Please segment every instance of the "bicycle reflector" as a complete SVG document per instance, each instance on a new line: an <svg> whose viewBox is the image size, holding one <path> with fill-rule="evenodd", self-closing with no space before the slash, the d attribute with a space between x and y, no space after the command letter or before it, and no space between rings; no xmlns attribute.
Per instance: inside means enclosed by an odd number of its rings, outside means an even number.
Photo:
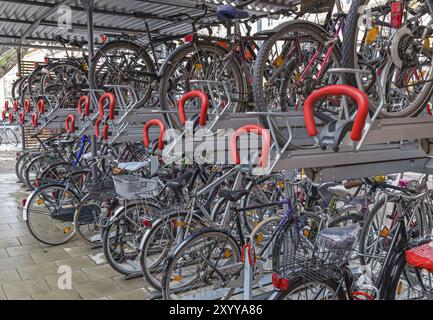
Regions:
<svg viewBox="0 0 433 320"><path fill-rule="evenodd" d="M184 41L188 43L193 41L194 38L192 34L189 34L184 37Z"/></svg>
<svg viewBox="0 0 433 320"><path fill-rule="evenodd" d="M272 275L272 282L275 288L276 289L280 291L284 291L288 290L289 286L289 283L288 279L284 278L282 278L278 275L274 273Z"/></svg>
<svg viewBox="0 0 433 320"><path fill-rule="evenodd" d="M27 199L25 198L23 199L22 200L22 207L24 208L26 205Z"/></svg>
<svg viewBox="0 0 433 320"><path fill-rule="evenodd" d="M391 27L396 28L400 28L402 24L403 18L403 16L404 4L402 0L398 0L391 3Z"/></svg>

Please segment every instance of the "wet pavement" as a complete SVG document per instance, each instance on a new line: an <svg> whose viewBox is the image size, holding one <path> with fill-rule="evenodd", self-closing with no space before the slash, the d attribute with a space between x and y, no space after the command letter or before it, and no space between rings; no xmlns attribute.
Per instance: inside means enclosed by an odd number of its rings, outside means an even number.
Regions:
<svg viewBox="0 0 433 320"><path fill-rule="evenodd" d="M147 299L155 293L142 278L127 280L105 263L101 249L93 249L76 238L72 239L69 243L60 246L52 247L44 245L34 239L22 217L22 211L18 208L28 193L18 182L14 174L0 174L0 300L31 299L37 300L44 299L129 299ZM71 284L70 289L59 289L65 287L62 271L65 265L72 270Z"/></svg>

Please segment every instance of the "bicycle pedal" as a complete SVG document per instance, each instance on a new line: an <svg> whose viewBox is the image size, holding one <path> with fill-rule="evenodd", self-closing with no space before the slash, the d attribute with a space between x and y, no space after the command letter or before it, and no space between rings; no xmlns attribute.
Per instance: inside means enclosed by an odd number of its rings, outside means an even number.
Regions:
<svg viewBox="0 0 433 320"><path fill-rule="evenodd" d="M335 120L328 123L321 131L319 135L319 144L322 150L325 150L331 147L334 152L339 152L339 147L341 143L345 137L347 133L351 131L354 123L352 120Z"/></svg>

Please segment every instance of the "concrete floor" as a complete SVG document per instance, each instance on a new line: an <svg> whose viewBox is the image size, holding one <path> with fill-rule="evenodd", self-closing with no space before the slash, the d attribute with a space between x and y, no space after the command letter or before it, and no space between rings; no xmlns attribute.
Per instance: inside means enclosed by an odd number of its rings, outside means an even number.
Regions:
<svg viewBox="0 0 433 320"><path fill-rule="evenodd" d="M62 300L71 299L147 299L156 292L141 278L126 280L105 263L101 249L93 249L76 238L64 245L56 247L49 247L41 244L30 235L28 228L22 217L22 211L18 208L22 200L28 193L18 182L14 174L0 174L0 300L9 300L23 299L27 300L58 299ZM60 290L57 284L60 276L59 266L70 266L72 270L72 289Z"/></svg>

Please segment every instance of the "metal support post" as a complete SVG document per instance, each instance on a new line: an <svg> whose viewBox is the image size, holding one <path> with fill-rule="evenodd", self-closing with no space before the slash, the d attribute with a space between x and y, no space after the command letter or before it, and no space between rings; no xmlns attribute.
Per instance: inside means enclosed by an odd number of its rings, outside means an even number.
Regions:
<svg viewBox="0 0 433 320"><path fill-rule="evenodd" d="M94 29L93 16L94 0L82 0L83 7L87 12L88 39L88 64L89 68L88 79L91 77L90 68L91 61L94 53ZM91 136L91 146L92 158L97 157L97 141L96 137L93 133ZM93 183L96 184L97 182L97 168L93 165L92 170ZM92 110L95 110L96 107L92 105L94 103L92 99L90 99L91 107ZM94 87L89 89L95 89ZM90 80L89 83L90 86Z"/></svg>

